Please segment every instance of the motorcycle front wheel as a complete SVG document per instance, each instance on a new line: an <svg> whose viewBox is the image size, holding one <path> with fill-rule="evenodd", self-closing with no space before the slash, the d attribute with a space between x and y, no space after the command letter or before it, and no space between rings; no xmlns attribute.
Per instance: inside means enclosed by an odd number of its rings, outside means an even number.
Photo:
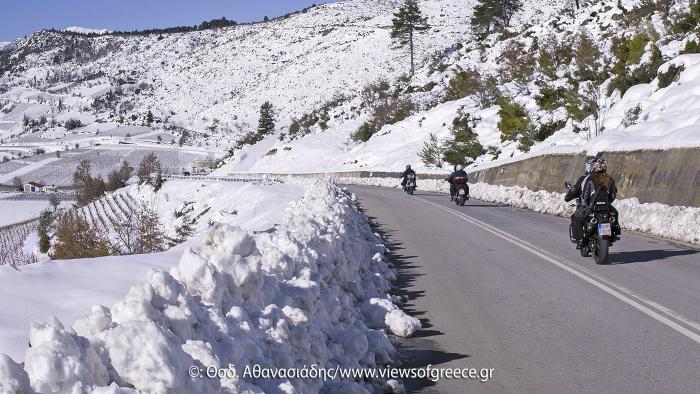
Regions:
<svg viewBox="0 0 700 394"><path fill-rule="evenodd" d="M594 249L594 257L596 264L602 265L607 264L608 256L609 244L609 240L599 236L596 242L597 245Z"/></svg>
<svg viewBox="0 0 700 394"><path fill-rule="evenodd" d="M415 194L414 193L414 190L411 188L408 189L408 194L411 195Z"/></svg>
<svg viewBox="0 0 700 394"><path fill-rule="evenodd" d="M461 194L458 198L457 203L460 206L464 206L465 204L465 197L462 195Z"/></svg>

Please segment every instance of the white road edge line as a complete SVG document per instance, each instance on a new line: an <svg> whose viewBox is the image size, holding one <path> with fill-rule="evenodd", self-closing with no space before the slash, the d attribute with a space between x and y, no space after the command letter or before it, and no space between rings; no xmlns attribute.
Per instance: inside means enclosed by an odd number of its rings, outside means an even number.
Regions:
<svg viewBox="0 0 700 394"><path fill-rule="evenodd" d="M472 217L426 199L420 199L423 201L475 225L527 251L564 270L597 287L607 293L637 309L652 318L664 324L699 344L700 344L700 335L652 309L654 307L694 328L700 327L700 324L686 318L670 309L636 294L628 289L609 283L605 284L601 278L596 279L593 275L574 268L553 258L542 251L536 246L515 236L493 227ZM635 297L638 301L631 298Z"/></svg>

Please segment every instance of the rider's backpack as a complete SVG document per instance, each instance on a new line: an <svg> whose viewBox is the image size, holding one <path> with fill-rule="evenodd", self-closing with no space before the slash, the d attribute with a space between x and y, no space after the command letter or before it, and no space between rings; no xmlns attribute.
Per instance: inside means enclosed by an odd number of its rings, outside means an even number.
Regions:
<svg viewBox="0 0 700 394"><path fill-rule="evenodd" d="M591 208L593 212L610 211L611 209L611 203L608 191L605 187L597 186L595 193L591 197Z"/></svg>

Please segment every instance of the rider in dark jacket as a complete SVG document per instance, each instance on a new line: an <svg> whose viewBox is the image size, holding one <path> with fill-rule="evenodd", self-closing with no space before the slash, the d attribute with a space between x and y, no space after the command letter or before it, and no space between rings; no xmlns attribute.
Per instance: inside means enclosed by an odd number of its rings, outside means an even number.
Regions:
<svg viewBox="0 0 700 394"><path fill-rule="evenodd" d="M452 201L456 195L457 192L454 181L453 183L454 178L466 178L468 181L468 175L464 168L462 164L457 164L454 168L454 170L449 176L446 180L450 183L450 196ZM469 193L469 186L465 182L465 191L468 197Z"/></svg>
<svg viewBox="0 0 700 394"><path fill-rule="evenodd" d="M607 173L607 164L604 158L597 157L586 161L586 175L579 178L574 186L569 189L565 197L565 201L570 201L577 198L577 208L571 218L571 235L573 239L577 241L578 247L580 247L585 237L584 221L591 211L592 196L598 191L603 190L607 192L607 202L612 203L616 198L617 190L615 182ZM613 231L615 236L621 234L618 220L614 220ZM613 215L617 218L619 214L614 207L610 206Z"/></svg>
<svg viewBox="0 0 700 394"><path fill-rule="evenodd" d="M582 201L582 197L583 189L588 180L591 175L593 163L595 163L595 158L588 160L585 165L585 175L580 177L572 187L566 192L565 201L568 202L577 199L576 211L571 215L571 235L574 240L578 241L578 246L581 246L581 242L584 237L584 220L586 216L586 208Z"/></svg>
<svg viewBox="0 0 700 394"><path fill-rule="evenodd" d="M619 224L619 214L616 208L612 204L616 198L617 194L617 188L614 180L607 172L607 162L602 158L598 158L592 167L592 174L584 185L581 198L583 203L586 207L586 215L590 214L595 208L594 204L598 204L605 202L615 220L611 222L613 240L617 240L621 234L621 228ZM601 197L599 193L607 193Z"/></svg>
<svg viewBox="0 0 700 394"><path fill-rule="evenodd" d="M405 188L407 181L408 175L411 174L415 177L416 176L416 172L412 169L410 165L408 165L407 164L406 169L402 174L401 176L402 178L401 186Z"/></svg>
<svg viewBox="0 0 700 394"><path fill-rule="evenodd" d="M607 169L607 166L604 159L599 159L593 166L593 172L592 176L588 177L586 182L583 187L582 192L581 199L584 205L591 206L593 195L600 190L607 192L607 199L610 204L616 199L617 189L615 181L606 173Z"/></svg>

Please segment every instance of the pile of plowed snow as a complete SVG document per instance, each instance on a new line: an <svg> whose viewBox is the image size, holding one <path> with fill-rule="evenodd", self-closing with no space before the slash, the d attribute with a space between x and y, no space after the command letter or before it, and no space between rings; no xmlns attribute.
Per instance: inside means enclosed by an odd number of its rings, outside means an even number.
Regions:
<svg viewBox="0 0 700 394"><path fill-rule="evenodd" d="M620 223L623 228L630 230L643 232L690 243L700 243L700 208L680 206L671 206L659 203L641 203L637 198L617 199L613 204L620 214ZM470 196L476 199L489 202L499 203L543 213L560 216L570 216L573 209L570 204L564 201L564 193L549 192L544 190L534 191L524 187L493 185L482 183L470 184ZM400 181L395 178L339 178L338 183L388 187L400 187ZM443 180L428 179L422 180L418 179L417 184L418 189L428 191L443 193L449 193L449 184Z"/></svg>
<svg viewBox="0 0 700 394"><path fill-rule="evenodd" d="M169 271L151 271L143 285L133 287L122 301L111 307L95 306L90 315L77 321L72 328L65 327L57 320L33 324L23 367L0 354L0 392L192 393L197 392L366 392L378 390L382 382L324 381L320 379L252 379L244 377L245 367L280 368L311 366L326 368L378 367L391 363L396 351L385 331L407 337L420 328L420 321L401 312L388 293L397 274L384 257L386 249L350 196L332 183L318 182L307 186L304 197L289 206L280 225L272 232L252 235L235 226L216 224L185 251L178 265ZM225 368L233 366L238 374L213 379L190 376L190 366L204 371L211 366Z"/></svg>

